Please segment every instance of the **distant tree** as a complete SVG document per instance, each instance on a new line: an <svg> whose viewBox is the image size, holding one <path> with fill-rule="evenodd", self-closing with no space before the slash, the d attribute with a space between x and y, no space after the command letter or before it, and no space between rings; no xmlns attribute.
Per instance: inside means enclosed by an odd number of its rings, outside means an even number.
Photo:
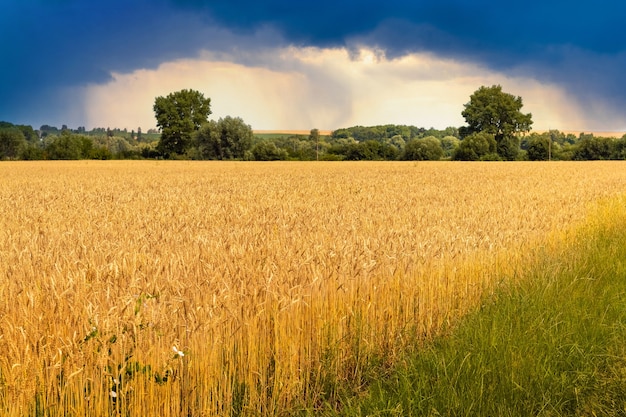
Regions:
<svg viewBox="0 0 626 417"><path fill-rule="evenodd" d="M384 153L383 144L375 139L370 139L363 142L358 145L360 157L355 159L366 160L382 160L386 159Z"/></svg>
<svg viewBox="0 0 626 417"><path fill-rule="evenodd" d="M347 141L345 143L333 145L328 149L328 153L338 157L333 159L356 160L393 160L397 159L399 152L397 148L393 145L375 140L367 140L363 142Z"/></svg>
<svg viewBox="0 0 626 417"><path fill-rule="evenodd" d="M198 155L200 159L223 159L222 147L220 133L217 122L214 120L210 120L202 125L194 134L193 139L198 151Z"/></svg>
<svg viewBox="0 0 626 417"><path fill-rule="evenodd" d="M281 147L287 151L289 158L300 160L315 160L319 155L319 148L325 149L328 144L324 141L320 144L312 143L306 135L292 135L285 138L278 138L273 141L279 147ZM318 151L316 153L316 145Z"/></svg>
<svg viewBox="0 0 626 417"><path fill-rule="evenodd" d="M24 139L30 144L39 144L39 136L35 130L29 125L15 125L9 122L0 121L0 130L11 130L18 131L22 133Z"/></svg>
<svg viewBox="0 0 626 417"><path fill-rule="evenodd" d="M518 136L506 136L496 143L498 144L496 150L501 159L512 161L517 159L520 149L520 142Z"/></svg>
<svg viewBox="0 0 626 417"><path fill-rule="evenodd" d="M246 124L241 118L235 118L227 115L225 118L220 118L217 122L212 120L203 124L194 135L201 159L243 159L252 146L253 132L251 126Z"/></svg>
<svg viewBox="0 0 626 417"><path fill-rule="evenodd" d="M404 149L406 145L406 141L402 135L395 135L390 138L386 139L384 143L393 146L397 151L399 155Z"/></svg>
<svg viewBox="0 0 626 417"><path fill-rule="evenodd" d="M28 144L21 154L21 159L26 160L40 160L45 159L45 153L42 147L37 144Z"/></svg>
<svg viewBox="0 0 626 417"><path fill-rule="evenodd" d="M48 125L42 125L39 130L41 133L41 137L45 137L52 134L56 134L60 133L60 131L57 127Z"/></svg>
<svg viewBox="0 0 626 417"><path fill-rule="evenodd" d="M612 159L622 160L626 160L626 135L625 135L620 138L620 139L616 141L614 149L614 158Z"/></svg>
<svg viewBox="0 0 626 417"><path fill-rule="evenodd" d="M458 160L473 161L491 159L497 158L496 150L497 146L494 135L484 132L479 133L474 133L464 138L460 143L453 155L453 159Z"/></svg>
<svg viewBox="0 0 626 417"><path fill-rule="evenodd" d="M493 135L496 142L496 151L502 158L511 160L516 158L519 147L518 134L522 132L528 132L532 124L532 115L521 113L522 104L522 98L503 92L500 84L489 87L482 86L470 96L470 101L464 105L463 116L469 126L460 128L460 133L463 138L475 133L485 133Z"/></svg>
<svg viewBox="0 0 626 417"><path fill-rule="evenodd" d="M442 158L444 153L439 140L433 136L429 136L421 139L413 139L407 142L401 159L408 160L438 160Z"/></svg>
<svg viewBox="0 0 626 417"><path fill-rule="evenodd" d="M391 138L396 136L400 136L405 142L413 137L410 126L402 125L393 125L391 124L383 126L384 130L384 138Z"/></svg>
<svg viewBox="0 0 626 417"><path fill-rule="evenodd" d="M205 98L203 94L197 91L184 89L180 91L172 93L165 97L160 96L156 98L153 108L157 122L157 126L161 129L161 137L158 146L159 151L167 157L173 154L183 155L192 145L192 137L194 132L200 129L201 125L207 122L208 117L211 113L210 106L210 98Z"/></svg>
<svg viewBox="0 0 626 417"><path fill-rule="evenodd" d="M574 154L576 150L576 146L569 143L566 143L562 146L555 142L552 147L552 159L559 160L574 160Z"/></svg>
<svg viewBox="0 0 626 417"><path fill-rule="evenodd" d="M17 127L0 128L0 159L17 159L26 147L27 143L23 133Z"/></svg>
<svg viewBox="0 0 626 417"><path fill-rule="evenodd" d="M384 142L389 139L395 137L400 137L406 142L411 139L416 138L422 138L428 136L433 136L440 139L446 136L453 136L458 137L458 128L453 127L449 127L443 130L419 128L415 126L399 125L387 124L389 125L365 126L356 126L338 129L331 133L331 139L335 141L341 139L353 138L360 143L369 140L374 140Z"/></svg>
<svg viewBox="0 0 626 417"><path fill-rule="evenodd" d="M319 148L320 134L318 129L311 129L309 137L310 142L315 144L316 154L316 160L319 160Z"/></svg>
<svg viewBox="0 0 626 417"><path fill-rule="evenodd" d="M444 137L454 137L458 139L459 137L459 128L450 126L450 127L445 128L442 132Z"/></svg>
<svg viewBox="0 0 626 417"><path fill-rule="evenodd" d="M287 159L288 154L286 150L278 148L275 143L267 140L262 140L264 141L259 142L253 147L251 151L255 161L268 161L283 160Z"/></svg>
<svg viewBox="0 0 626 417"><path fill-rule="evenodd" d="M460 141L456 136L448 135L444 136L441 140L441 146L443 150L445 158L446 157L451 157L456 149L459 145Z"/></svg>
<svg viewBox="0 0 626 417"><path fill-rule="evenodd" d="M551 148L550 150L550 138L545 135L538 135L536 134L531 136L528 143L527 154L529 160L534 161L541 161L548 160L550 157Z"/></svg>
<svg viewBox="0 0 626 417"><path fill-rule="evenodd" d="M92 140L88 137L82 135L72 134L69 130L65 130L58 136L49 136L45 148L47 154L49 159L72 160L89 158L92 156L93 144Z"/></svg>
<svg viewBox="0 0 626 417"><path fill-rule="evenodd" d="M105 152L100 151L98 155L97 159L106 159L102 157L104 156L110 155L109 159L113 157L121 159L128 158L132 157L133 153L133 147L124 137L120 136L116 136L112 138L108 138L103 144L102 142L98 143L99 147L107 151Z"/></svg>
<svg viewBox="0 0 626 417"><path fill-rule="evenodd" d="M136 137L137 141L141 141L142 137L142 132L141 127L138 127L137 131L137 135Z"/></svg>
<svg viewBox="0 0 626 417"><path fill-rule="evenodd" d="M38 143L39 141L39 137L32 127L33 126L27 125L16 125L15 127L20 130L23 134L27 142L32 143Z"/></svg>
<svg viewBox="0 0 626 417"><path fill-rule="evenodd" d="M603 137L594 137L592 133L587 135L581 135L582 139L577 145L574 151L573 158L575 160L609 160L613 155L616 142L613 138Z"/></svg>

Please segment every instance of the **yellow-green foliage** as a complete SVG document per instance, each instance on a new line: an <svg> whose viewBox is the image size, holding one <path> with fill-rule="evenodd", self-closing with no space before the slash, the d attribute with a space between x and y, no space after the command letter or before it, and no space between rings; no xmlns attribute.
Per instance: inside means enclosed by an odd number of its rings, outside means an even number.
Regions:
<svg viewBox="0 0 626 417"><path fill-rule="evenodd" d="M548 232L565 227L583 216L590 202L625 191L626 170L621 162L573 163L303 163L83 162L0 163L0 412L4 415L193 415L280 414L332 400L334 384L348 382L358 390L363 365L375 358L392 363L397 352L431 335L468 310L505 275L522 266L524 250L542 242Z"/></svg>

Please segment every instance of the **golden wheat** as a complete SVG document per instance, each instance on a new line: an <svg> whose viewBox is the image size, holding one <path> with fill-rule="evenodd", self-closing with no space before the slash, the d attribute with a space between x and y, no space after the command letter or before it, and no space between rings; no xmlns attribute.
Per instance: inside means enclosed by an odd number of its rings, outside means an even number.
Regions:
<svg viewBox="0 0 626 417"><path fill-rule="evenodd" d="M392 363L397 352L429 336L476 305L488 290L523 265L523 254L542 241L550 231L563 228L583 217L592 202L626 191L626 167L623 162L573 163L267 163L111 162L78 162L0 163L0 410L3 415L206 415L235 414L274 415L332 400L334 384L348 382L357 389L364 363L376 358Z"/></svg>

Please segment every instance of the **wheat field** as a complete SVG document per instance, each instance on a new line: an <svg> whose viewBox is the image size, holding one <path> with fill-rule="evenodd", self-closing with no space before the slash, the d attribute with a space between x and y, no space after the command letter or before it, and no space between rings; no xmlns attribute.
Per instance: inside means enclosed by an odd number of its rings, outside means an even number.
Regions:
<svg viewBox="0 0 626 417"><path fill-rule="evenodd" d="M0 412L6 416L123 415L194 416L227 415L286 415L328 407L337 388L345 384L358 391L371 360L391 365L399 351L410 349L450 325L524 265L526 254L541 246L549 234L565 230L581 219L595 202L626 192L626 165L622 162L489 163L432 162L296 163L109 161L0 163Z"/></svg>

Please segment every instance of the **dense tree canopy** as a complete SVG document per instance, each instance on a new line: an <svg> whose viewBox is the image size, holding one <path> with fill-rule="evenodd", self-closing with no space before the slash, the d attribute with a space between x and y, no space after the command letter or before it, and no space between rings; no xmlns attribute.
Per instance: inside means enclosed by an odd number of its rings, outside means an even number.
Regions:
<svg viewBox="0 0 626 417"><path fill-rule="evenodd" d="M274 142L267 140L263 140L256 144L251 150L254 160L259 161L268 161L283 160L287 159L288 154L285 149L281 149L276 146Z"/></svg>
<svg viewBox="0 0 626 417"><path fill-rule="evenodd" d="M26 140L23 133L17 127L0 127L0 159L17 159L26 146Z"/></svg>
<svg viewBox="0 0 626 417"><path fill-rule="evenodd" d="M606 160L611 159L614 155L619 142L611 138L597 137L591 135L584 138L579 142L578 146L573 155L573 159L578 160Z"/></svg>
<svg viewBox="0 0 626 417"><path fill-rule="evenodd" d="M469 127L438 129L399 125L358 126L339 129L328 135L312 128L310 134L262 133L255 134L241 118L228 116L217 121L205 121L197 131L194 124L190 141L182 153L161 150L161 136L155 128L139 134L142 128L130 132L126 129L97 127L89 131L82 127L74 129L44 125L36 130L29 126L0 121L0 159L135 159L173 157L187 159L295 160L420 160L426 159L489 160L515 159L526 160L553 160L626 159L626 135L620 138L596 136L591 133L572 134L553 130L546 132L534 132L520 137L514 134L496 143L495 135L484 131L467 135ZM460 141L460 130L466 135Z"/></svg>
<svg viewBox="0 0 626 417"><path fill-rule="evenodd" d="M497 158L496 150L497 146L494 135L484 132L473 133L460 142L453 155L453 159L458 160L471 161L495 159Z"/></svg>
<svg viewBox="0 0 626 417"><path fill-rule="evenodd" d="M192 139L193 133L199 129L202 125L207 122L208 117L211 113L210 106L210 98L205 98L203 94L197 91L184 89L180 91L172 93L165 97L160 96L156 98L153 108L157 122L157 126L161 129L161 138L158 147L159 151L166 157L174 154L183 155L192 145Z"/></svg>
<svg viewBox="0 0 626 417"><path fill-rule="evenodd" d="M252 145L253 133L251 126L246 124L241 118L237 117L226 116L225 118L221 118L217 121L210 121L203 124L195 135L195 142L198 147L200 158L205 159L246 159L246 154L250 149Z"/></svg>
<svg viewBox="0 0 626 417"><path fill-rule="evenodd" d="M427 136L429 137L418 139L413 139L406 143L402 159L407 160L440 160L444 154L440 140L432 136Z"/></svg>
<svg viewBox="0 0 626 417"><path fill-rule="evenodd" d="M503 92L500 84L489 87L482 86L471 95L469 102L465 104L462 114L469 126L460 129L461 136L466 137L472 134L484 132L493 135L497 145L496 151L501 158L511 160L517 157L519 146L518 133L529 132L532 124L532 115L521 113L522 104L522 98Z"/></svg>
<svg viewBox="0 0 626 417"><path fill-rule="evenodd" d="M551 158L551 149L550 138L543 136L536 135L529 139L528 143L527 154L528 159L532 161L536 161L547 160Z"/></svg>

